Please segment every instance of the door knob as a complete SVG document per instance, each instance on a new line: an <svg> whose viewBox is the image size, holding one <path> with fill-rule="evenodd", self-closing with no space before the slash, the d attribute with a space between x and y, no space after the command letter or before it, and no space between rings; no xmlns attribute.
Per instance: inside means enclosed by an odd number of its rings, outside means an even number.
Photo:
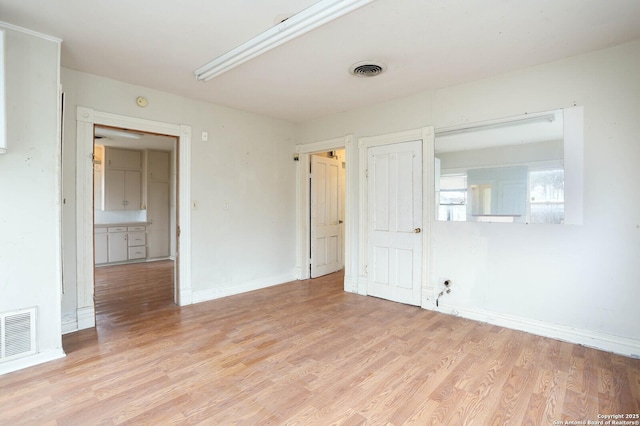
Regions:
<svg viewBox="0 0 640 426"><path fill-rule="evenodd" d="M421 233L421 228L415 228L414 231L414 233Z"/></svg>

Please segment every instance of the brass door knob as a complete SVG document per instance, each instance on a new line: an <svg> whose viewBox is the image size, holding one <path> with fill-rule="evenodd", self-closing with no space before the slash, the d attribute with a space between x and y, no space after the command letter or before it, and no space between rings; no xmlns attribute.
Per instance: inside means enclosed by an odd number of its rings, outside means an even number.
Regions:
<svg viewBox="0 0 640 426"><path fill-rule="evenodd" d="M414 231L414 233L421 233L421 228L415 228Z"/></svg>

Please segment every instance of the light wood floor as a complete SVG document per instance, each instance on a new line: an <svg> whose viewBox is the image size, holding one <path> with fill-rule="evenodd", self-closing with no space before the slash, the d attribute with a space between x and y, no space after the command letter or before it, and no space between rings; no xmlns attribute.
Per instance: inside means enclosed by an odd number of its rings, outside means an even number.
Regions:
<svg viewBox="0 0 640 426"><path fill-rule="evenodd" d="M295 282L181 308L172 304L171 262L98 268L96 276L97 327L63 336L66 358L0 377L0 425L92 425L237 424L254 425L307 424L382 425L391 424L550 425L559 420L598 420L598 414L640 413L640 361L549 339L342 291L342 274L335 274L315 280Z"/></svg>

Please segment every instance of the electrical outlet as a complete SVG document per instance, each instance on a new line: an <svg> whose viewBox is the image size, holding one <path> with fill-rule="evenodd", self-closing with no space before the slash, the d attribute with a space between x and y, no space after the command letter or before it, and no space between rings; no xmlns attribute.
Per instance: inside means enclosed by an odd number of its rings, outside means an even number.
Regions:
<svg viewBox="0 0 640 426"><path fill-rule="evenodd" d="M202 131L201 138L201 139L203 142L207 142L208 140L208 132L206 131Z"/></svg>

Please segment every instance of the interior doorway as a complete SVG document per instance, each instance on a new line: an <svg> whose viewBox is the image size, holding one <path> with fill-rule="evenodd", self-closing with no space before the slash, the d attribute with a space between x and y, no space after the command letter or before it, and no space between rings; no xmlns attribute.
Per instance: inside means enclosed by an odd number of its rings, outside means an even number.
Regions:
<svg viewBox="0 0 640 426"><path fill-rule="evenodd" d="M122 282L123 271L141 271L141 263L163 261L165 268L155 268L154 271L164 271L172 283L172 288L167 296L173 299L177 289L176 282L177 224L177 160L178 137L98 125L94 125L93 165L94 270L94 293L98 309L98 293L96 288L99 280L102 288L126 286L128 299L146 304L144 294L135 294L135 287ZM172 266L170 271L166 265Z"/></svg>
<svg viewBox="0 0 640 426"><path fill-rule="evenodd" d="M335 156L337 152L341 152L340 168L344 175L344 180L341 189L340 219L343 223L339 224L342 234L340 240L341 262L344 272L344 287L346 291L357 292L357 258L354 254L354 235L357 223L353 221L357 218L357 187L353 187L358 178L358 172L357 167L350 167L357 156L357 149L353 142L353 135L347 135L342 137L305 144L296 146L296 151L292 159L296 162L297 184L296 211L297 246L296 255L296 277L301 280L311 279L311 266L312 262L311 249L312 245L311 226L311 160L314 155L323 157Z"/></svg>
<svg viewBox="0 0 640 426"><path fill-rule="evenodd" d="M344 268L344 234L346 166L345 149L340 149L325 152L313 153L309 159L309 177L310 196L309 210L310 214L309 239L309 257L310 277L315 278L339 271Z"/></svg>
<svg viewBox="0 0 640 426"><path fill-rule="evenodd" d="M65 261L76 266L75 276L76 322L74 330L79 330L95 327L94 274L94 260L92 255L94 247L93 173L94 125L124 129L131 131L176 137L178 141L175 151L176 181L175 265L174 302L181 306L191 304L193 300L191 281L191 262L181 262L181 259L191 259L191 216L190 207L191 177L189 168L191 161L191 125L175 124L97 111L90 108L78 106L76 110L76 153L75 174L76 202L75 221L76 231L75 236L76 250L64 252Z"/></svg>

